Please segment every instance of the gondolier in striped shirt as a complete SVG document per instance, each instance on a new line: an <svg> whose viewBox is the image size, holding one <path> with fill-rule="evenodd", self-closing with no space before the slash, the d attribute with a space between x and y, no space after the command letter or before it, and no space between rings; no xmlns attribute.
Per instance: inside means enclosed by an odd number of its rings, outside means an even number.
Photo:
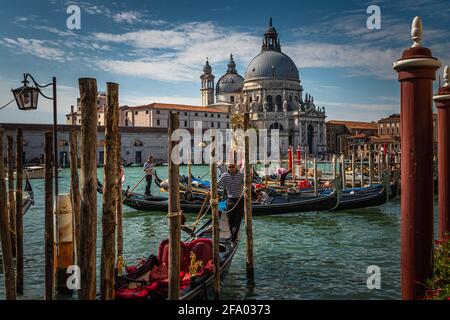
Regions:
<svg viewBox="0 0 450 320"><path fill-rule="evenodd" d="M228 163L228 170L221 175L218 181L218 188L226 191L227 197L227 214L231 236L231 241L235 242L237 238L240 226L244 211L243 189L244 185L244 176L243 167L238 171L236 164L232 163Z"/></svg>
<svg viewBox="0 0 450 320"><path fill-rule="evenodd" d="M153 156L149 156L147 162L144 163L144 171L146 175L146 183L145 196L151 196L151 188L153 175L154 163Z"/></svg>

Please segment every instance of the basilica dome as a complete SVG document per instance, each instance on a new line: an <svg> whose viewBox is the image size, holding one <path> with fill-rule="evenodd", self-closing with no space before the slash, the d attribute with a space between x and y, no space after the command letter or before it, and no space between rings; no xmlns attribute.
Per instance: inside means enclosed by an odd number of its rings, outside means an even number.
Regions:
<svg viewBox="0 0 450 320"><path fill-rule="evenodd" d="M216 94L219 95L234 93L241 93L243 85L244 79L241 75L238 74L236 70L236 66L232 55L230 55L230 59L228 63L228 67L227 71L218 81L216 85Z"/></svg>
<svg viewBox="0 0 450 320"><path fill-rule="evenodd" d="M272 78L280 80L290 80L299 81L298 69L292 59L281 51L281 47L277 32L275 28L272 24L272 18L270 18L269 25L265 30L263 43L261 53L256 56L249 64L245 73L245 81L261 78Z"/></svg>
<svg viewBox="0 0 450 320"><path fill-rule="evenodd" d="M286 80L299 80L299 76L297 67L290 57L285 54L281 52L275 51L263 51L255 57L249 64L245 73L245 81L251 80L257 78L270 78Z"/></svg>

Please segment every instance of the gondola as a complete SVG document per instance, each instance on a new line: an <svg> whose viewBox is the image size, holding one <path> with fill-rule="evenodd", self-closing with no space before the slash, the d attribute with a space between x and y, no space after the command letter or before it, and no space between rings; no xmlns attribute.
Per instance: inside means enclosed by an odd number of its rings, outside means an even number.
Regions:
<svg viewBox="0 0 450 320"><path fill-rule="evenodd" d="M307 194L280 196L272 196L268 204L262 204L254 202L252 205L252 212L254 216L270 215L274 215L312 211L325 211L334 208L337 204L337 194L335 190L332 190L327 193L322 193L318 195L311 194ZM163 197L151 196L145 196L137 193L127 194L124 191L123 204L140 211L168 212L168 199ZM185 213L198 213L204 203L204 199L195 197L190 201L182 199L180 201L181 210ZM101 193L103 192L101 183L98 181L98 192Z"/></svg>
<svg viewBox="0 0 450 320"><path fill-rule="evenodd" d="M180 300L195 300L212 298L211 293L213 292L214 280L214 275L212 271L212 244L211 219L190 236L189 240L180 244L182 253L181 257L180 290ZM154 300L167 299L168 283L167 279L168 249L168 238L160 243L157 256L151 255L140 267L132 269L124 276L116 276L116 299L149 300ZM232 242L229 236L229 230L224 230L221 226L221 232L219 244L219 253L220 277L222 282L225 276L228 271L239 244L239 240ZM197 264L201 260L200 272L192 271L192 266ZM221 220L227 217L225 214L221 214ZM222 221L221 224L228 225L227 221ZM193 258L192 253L195 254Z"/></svg>
<svg viewBox="0 0 450 320"><path fill-rule="evenodd" d="M384 186L381 188L375 188L370 191L367 191L363 193L342 193L339 198L339 202L337 206L329 211L340 211L356 209L377 206L381 205L387 202L388 198L386 189Z"/></svg>

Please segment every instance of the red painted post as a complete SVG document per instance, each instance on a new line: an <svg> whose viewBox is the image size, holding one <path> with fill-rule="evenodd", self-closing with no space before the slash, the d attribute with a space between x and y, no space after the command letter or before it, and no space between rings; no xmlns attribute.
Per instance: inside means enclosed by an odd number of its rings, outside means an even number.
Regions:
<svg viewBox="0 0 450 320"><path fill-rule="evenodd" d="M289 146L288 151L288 169L291 170L292 170L293 162L293 153L292 146Z"/></svg>
<svg viewBox="0 0 450 320"><path fill-rule="evenodd" d="M393 67L398 73L398 79L401 83L401 143L402 147L401 166L401 186L402 190L401 205L401 270L402 298L406 300L419 299L424 296L425 283L432 273L433 233L433 124L432 101L432 85L436 75L436 71L441 65L428 48L422 47L420 43L422 38L422 23L419 17L413 19L411 36L415 44L403 52L402 58L395 62Z"/></svg>
<svg viewBox="0 0 450 320"><path fill-rule="evenodd" d="M450 71L447 65L444 72L444 79L445 83L443 87L439 88L437 95L433 97L438 111L438 192L439 218L439 238L442 239L445 235L450 233Z"/></svg>

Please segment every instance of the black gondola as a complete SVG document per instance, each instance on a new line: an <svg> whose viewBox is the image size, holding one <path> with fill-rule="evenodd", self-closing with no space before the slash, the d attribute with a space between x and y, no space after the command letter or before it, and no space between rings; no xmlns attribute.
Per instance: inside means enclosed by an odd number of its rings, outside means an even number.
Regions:
<svg viewBox="0 0 450 320"><path fill-rule="evenodd" d="M34 203L34 193L30 182L27 176L26 181L26 182L23 194L23 208L22 210L24 216L25 214Z"/></svg>
<svg viewBox="0 0 450 320"><path fill-rule="evenodd" d="M334 208L337 204L337 195L335 190L332 190L326 194L323 193L318 195L308 194L281 196L275 196L270 198L270 202L267 204L253 203L252 208L252 212L254 216L267 215L275 215L291 213L295 213L313 211L326 211ZM134 193L125 195L124 191L123 204L140 211L168 212L168 199L163 197L151 196L147 197L141 194ZM180 199L181 210L185 213L198 213L203 206L204 200L200 198L195 198L191 201ZM98 181L98 192L103 193L102 186Z"/></svg>
<svg viewBox="0 0 450 320"><path fill-rule="evenodd" d="M167 279L163 280L156 280L151 276L153 268L160 266L166 263L163 252L169 240L165 240L160 244L158 256L152 255L145 261L142 266L124 276L116 276L116 299L147 299L154 300L167 298ZM200 276L193 278L189 277L189 281L181 287L180 294L180 300L187 300L208 299L208 297L213 290L214 280L214 275L210 267L207 272L202 273ZM212 261L212 247L211 218L192 235L188 241L182 244L190 250L184 251L184 255L189 255L195 251L195 245L202 244L203 253L199 259L205 264ZM230 266L238 247L239 241L231 242L230 238L221 235L219 245L219 251L220 277L222 282ZM186 266L182 268L182 272L186 272ZM184 259L182 255L182 265Z"/></svg>

